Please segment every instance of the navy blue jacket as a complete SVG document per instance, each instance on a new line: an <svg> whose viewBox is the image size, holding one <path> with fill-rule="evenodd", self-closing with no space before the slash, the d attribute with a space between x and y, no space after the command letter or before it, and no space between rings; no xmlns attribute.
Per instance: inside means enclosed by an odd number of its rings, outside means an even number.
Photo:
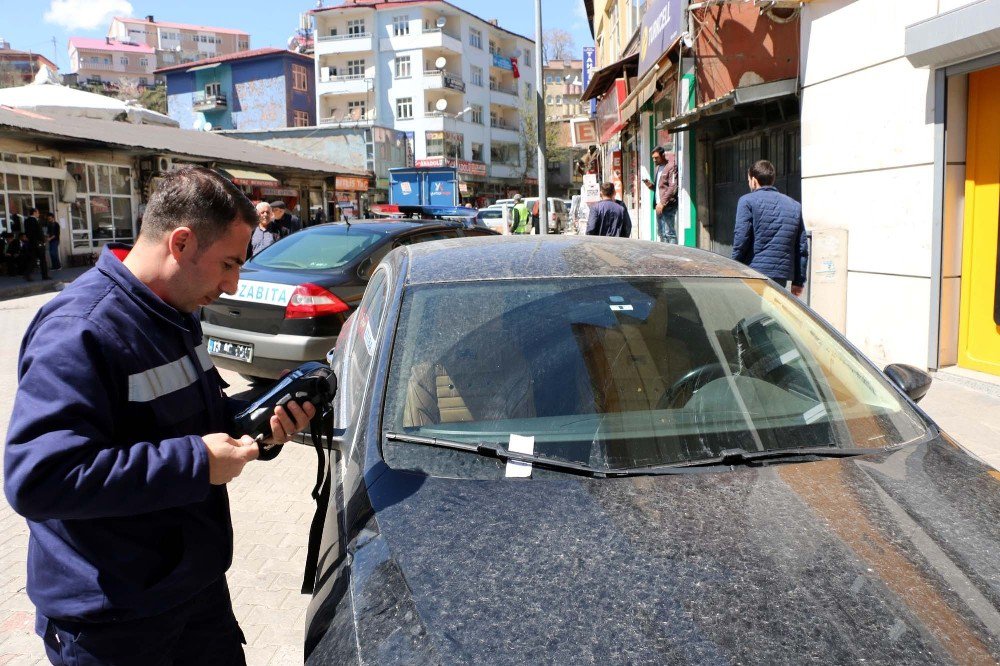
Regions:
<svg viewBox="0 0 1000 666"><path fill-rule="evenodd" d="M29 532L27 593L41 614L50 618L113 622L161 614L193 596L227 571L232 559L232 531L226 486L210 486L207 453L201 435L230 431L231 416L240 405L223 394L224 385L204 347L197 317L176 311L143 285L108 248L97 264L41 309L27 330L20 352L19 381L4 457L5 493L13 509L28 519Z"/></svg>
<svg viewBox="0 0 1000 666"><path fill-rule="evenodd" d="M618 237L629 237L631 233L631 220L623 203L607 199L603 199L590 207L588 223L586 234L591 235Z"/></svg>
<svg viewBox="0 0 1000 666"><path fill-rule="evenodd" d="M741 197L738 202L732 258L743 263L775 280L790 280L793 285L803 286L807 277L808 249L806 233L802 217L801 204L780 192L773 186L765 186Z"/></svg>

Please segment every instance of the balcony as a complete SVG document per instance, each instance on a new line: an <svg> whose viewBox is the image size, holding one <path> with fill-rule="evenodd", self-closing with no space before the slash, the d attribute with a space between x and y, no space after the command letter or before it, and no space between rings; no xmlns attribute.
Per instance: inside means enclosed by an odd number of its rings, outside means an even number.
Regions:
<svg viewBox="0 0 1000 666"><path fill-rule="evenodd" d="M516 108L520 108L520 100L516 84L513 86L508 86L490 81L491 99L491 103Z"/></svg>
<svg viewBox="0 0 1000 666"><path fill-rule="evenodd" d="M524 173L522 167L516 164L510 164L494 162L490 166L489 171L489 175L494 178L509 179L519 179L523 177Z"/></svg>
<svg viewBox="0 0 1000 666"><path fill-rule="evenodd" d="M374 80L365 76L364 74L358 75L331 76L328 74L324 77L323 75L328 68L321 68L321 75L318 82L317 89L317 95L336 94L366 94L373 88Z"/></svg>
<svg viewBox="0 0 1000 666"><path fill-rule="evenodd" d="M192 107L195 112L207 112L223 110L228 107L227 97L222 94L208 94L204 92L196 92L193 96Z"/></svg>
<svg viewBox="0 0 1000 666"><path fill-rule="evenodd" d="M425 90L436 90L440 89L462 93L466 91L466 85L460 75L447 71L434 69L436 70L424 70L424 86Z"/></svg>
<svg viewBox="0 0 1000 666"><path fill-rule="evenodd" d="M315 53L317 57L324 55L369 52L374 50L375 46L374 34L370 33L354 33L356 34L333 35L319 36L315 42Z"/></svg>
<svg viewBox="0 0 1000 666"><path fill-rule="evenodd" d="M463 45L460 38L435 28L411 34L387 37L380 40L380 51L398 51L435 48L447 50L457 54L463 54Z"/></svg>

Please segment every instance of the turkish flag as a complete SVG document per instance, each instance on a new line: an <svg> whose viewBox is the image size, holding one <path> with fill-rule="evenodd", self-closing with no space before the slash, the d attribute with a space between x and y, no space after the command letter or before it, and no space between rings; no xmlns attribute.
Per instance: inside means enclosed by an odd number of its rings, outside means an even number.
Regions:
<svg viewBox="0 0 1000 666"><path fill-rule="evenodd" d="M519 73L518 62L517 58L513 57L509 60L511 61L513 76L515 78L519 78L520 74Z"/></svg>

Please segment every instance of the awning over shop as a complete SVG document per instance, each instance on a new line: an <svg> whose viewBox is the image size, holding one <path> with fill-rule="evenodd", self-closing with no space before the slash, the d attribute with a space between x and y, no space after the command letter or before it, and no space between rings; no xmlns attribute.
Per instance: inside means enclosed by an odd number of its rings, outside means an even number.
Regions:
<svg viewBox="0 0 1000 666"><path fill-rule="evenodd" d="M219 67L222 63L214 63L192 67L186 70L188 73L197 71L213 69Z"/></svg>
<svg viewBox="0 0 1000 666"><path fill-rule="evenodd" d="M672 131L681 131L690 129L700 122L716 119L728 113L737 111L742 106L766 102L797 95L798 79L783 80L739 88L724 96L711 101L696 108L665 120L657 125L656 130L664 129Z"/></svg>
<svg viewBox="0 0 1000 666"><path fill-rule="evenodd" d="M234 184L239 185L266 187L271 187L280 185L280 181L269 174L235 167L224 166L219 168L219 171L229 178Z"/></svg>
<svg viewBox="0 0 1000 666"><path fill-rule="evenodd" d="M649 70L637 83L626 99L622 103L622 118L631 118L656 92L656 82L671 69L669 59L664 59L665 64Z"/></svg>
<svg viewBox="0 0 1000 666"><path fill-rule="evenodd" d="M581 96L581 102L596 98L606 92L614 83L616 79L635 76L639 55L635 53L603 68L593 71L589 84Z"/></svg>
<svg viewBox="0 0 1000 666"><path fill-rule="evenodd" d="M942 67L1000 51L1000 0L980 0L948 12L943 13L907 27L905 31L905 55L914 67Z"/></svg>

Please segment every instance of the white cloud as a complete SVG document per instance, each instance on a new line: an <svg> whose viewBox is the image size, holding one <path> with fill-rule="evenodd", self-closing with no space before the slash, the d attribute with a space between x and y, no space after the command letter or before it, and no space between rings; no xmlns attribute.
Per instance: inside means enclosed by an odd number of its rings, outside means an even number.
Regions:
<svg viewBox="0 0 1000 666"><path fill-rule="evenodd" d="M49 8L44 15L44 20L62 27L67 30L93 30L98 28L107 27L114 16L129 16L134 9L128 0L51 0Z"/></svg>

